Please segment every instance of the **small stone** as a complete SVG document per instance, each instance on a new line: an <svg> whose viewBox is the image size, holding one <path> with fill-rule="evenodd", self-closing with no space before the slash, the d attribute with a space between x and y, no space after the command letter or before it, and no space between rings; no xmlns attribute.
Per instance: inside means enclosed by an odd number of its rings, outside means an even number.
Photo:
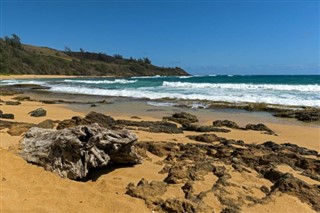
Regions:
<svg viewBox="0 0 320 213"><path fill-rule="evenodd" d="M27 114L30 114L30 116L37 117L41 117L46 116L46 112L47 114L46 110L43 109L43 108L39 108L37 109L32 111Z"/></svg>

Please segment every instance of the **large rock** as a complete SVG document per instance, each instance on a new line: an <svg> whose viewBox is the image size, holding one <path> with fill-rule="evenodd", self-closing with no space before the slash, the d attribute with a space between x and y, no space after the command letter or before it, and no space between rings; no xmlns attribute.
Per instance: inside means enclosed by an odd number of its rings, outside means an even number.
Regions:
<svg viewBox="0 0 320 213"><path fill-rule="evenodd" d="M118 131L110 130L101 127L97 124L94 124L86 126L82 125L66 129L59 130L45 129L34 127L27 132L21 143L21 156L27 161L41 166L48 170L58 174L59 176L73 179L77 179L86 177L90 168L95 167L103 167L110 163L131 164L136 164L141 162L141 158L135 151L133 146L137 139L135 135L126 130Z"/></svg>
<svg viewBox="0 0 320 213"><path fill-rule="evenodd" d="M164 120L168 120L181 124L187 124L194 123L199 121L197 117L194 115L193 115L185 112L182 112L178 113L174 113L172 116L168 117L163 117Z"/></svg>
<svg viewBox="0 0 320 213"><path fill-rule="evenodd" d="M227 127L235 129L240 129L240 126L236 123L234 121L226 120L217 120L213 122L213 126L220 127L224 126Z"/></svg>
<svg viewBox="0 0 320 213"><path fill-rule="evenodd" d="M75 116L70 119L67 119L62 121L58 124L57 129L61 129L73 127L79 125L86 125L90 124L97 123L102 127L104 127L110 129L114 129L116 124L116 122L112 117L99 113L94 112L90 112L84 117L86 118L82 118L78 116Z"/></svg>
<svg viewBox="0 0 320 213"><path fill-rule="evenodd" d="M46 112L47 114L46 110L43 109L43 108L39 108L37 109L32 111L27 114L30 114L30 116L37 117L41 117L46 116Z"/></svg>
<svg viewBox="0 0 320 213"><path fill-rule="evenodd" d="M261 123L257 124L247 124L245 128L245 129L250 130L260 131L264 131L269 134L275 134L270 128L265 125Z"/></svg>

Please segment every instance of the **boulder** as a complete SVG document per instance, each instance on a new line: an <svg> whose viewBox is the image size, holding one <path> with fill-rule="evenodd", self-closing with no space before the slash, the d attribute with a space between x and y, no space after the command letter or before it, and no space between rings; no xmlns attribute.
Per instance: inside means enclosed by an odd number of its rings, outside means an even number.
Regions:
<svg viewBox="0 0 320 213"><path fill-rule="evenodd" d="M137 185L136 187L133 183L131 183L127 186L127 190L126 194L131 195L129 196L145 199L151 199L157 196L161 196L167 191L166 186L167 184L161 181L151 181L149 184L147 180L143 179L141 179Z"/></svg>
<svg viewBox="0 0 320 213"><path fill-rule="evenodd" d="M163 117L164 120L168 120L181 124L187 124L194 123L199 121L197 117L196 116L189 113L183 112L179 112L181 113L174 113L172 116L168 117Z"/></svg>
<svg viewBox="0 0 320 213"><path fill-rule="evenodd" d="M37 117L41 117L46 116L47 111L42 108L38 108L38 109L32 111L27 114L30 114L30 116Z"/></svg>
<svg viewBox="0 0 320 213"><path fill-rule="evenodd" d="M245 129L250 130L260 131L264 131L269 134L275 134L270 128L265 125L261 123L257 124L247 124L245 128Z"/></svg>
<svg viewBox="0 0 320 213"><path fill-rule="evenodd" d="M53 129L55 125L55 122L49 119L45 120L41 122L37 125L37 127L47 129Z"/></svg>
<svg viewBox="0 0 320 213"><path fill-rule="evenodd" d="M101 167L107 166L109 163L128 164L136 164L141 162L141 157L135 152L134 145L137 139L135 135L126 130L118 131L111 130L101 127L97 124L93 124L91 125L82 125L70 128L66 128L61 130L44 129L36 127L31 128L25 135L21 143L21 156L28 162L42 166L47 170L51 171L57 174L61 177L72 179L80 179L86 177L90 168Z"/></svg>
<svg viewBox="0 0 320 213"><path fill-rule="evenodd" d="M17 96L13 98L14 100L21 101L29 101L32 99L28 96Z"/></svg>
<svg viewBox="0 0 320 213"><path fill-rule="evenodd" d="M190 139L202 142L211 143L215 141L219 141L219 137L217 135L213 134L202 134L200 135L194 135L186 136Z"/></svg>
<svg viewBox="0 0 320 213"><path fill-rule="evenodd" d="M18 101L6 101L5 104L8 105L19 105L22 103Z"/></svg>
<svg viewBox="0 0 320 213"><path fill-rule="evenodd" d="M217 127L221 127L223 126L235 129L240 129L240 126L236 123L232 121L228 120L217 120L213 122L213 126Z"/></svg>
<svg viewBox="0 0 320 213"><path fill-rule="evenodd" d="M0 118L9 119L14 119L14 115L10 113L6 114L7 113L1 113L0 116Z"/></svg>
<svg viewBox="0 0 320 213"><path fill-rule="evenodd" d="M116 121L111 117L100 113L94 112L90 112L84 117L86 118L82 118L78 116L75 116L70 119L67 119L60 122L57 127L58 130L61 129L73 127L79 125L85 125L90 124L97 123L102 127L104 127L110 129L114 129L116 124Z"/></svg>
<svg viewBox="0 0 320 213"><path fill-rule="evenodd" d="M221 128L219 128L212 126L203 126L191 124L186 124L188 125L183 125L183 129L188 131L203 132L222 132L226 133L230 132L230 130Z"/></svg>

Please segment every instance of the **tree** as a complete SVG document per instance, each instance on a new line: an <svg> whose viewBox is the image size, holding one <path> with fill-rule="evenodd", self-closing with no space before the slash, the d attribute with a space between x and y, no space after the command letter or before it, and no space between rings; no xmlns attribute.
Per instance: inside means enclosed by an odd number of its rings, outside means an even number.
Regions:
<svg viewBox="0 0 320 213"><path fill-rule="evenodd" d="M67 53L71 52L71 48L70 48L66 46L65 47L65 52Z"/></svg>
<svg viewBox="0 0 320 213"><path fill-rule="evenodd" d="M114 56L113 54L114 58L119 59L123 59L123 56L119 54L114 54Z"/></svg>
<svg viewBox="0 0 320 213"><path fill-rule="evenodd" d="M149 64L151 64L151 60L147 57L144 57L143 59L144 63Z"/></svg>
<svg viewBox="0 0 320 213"><path fill-rule="evenodd" d="M15 34L11 34L13 35L11 37L5 36L4 39L5 42L13 47L17 48L22 49L22 46L20 37Z"/></svg>
<svg viewBox="0 0 320 213"><path fill-rule="evenodd" d="M83 53L85 52L85 50L81 48L80 47L80 52Z"/></svg>

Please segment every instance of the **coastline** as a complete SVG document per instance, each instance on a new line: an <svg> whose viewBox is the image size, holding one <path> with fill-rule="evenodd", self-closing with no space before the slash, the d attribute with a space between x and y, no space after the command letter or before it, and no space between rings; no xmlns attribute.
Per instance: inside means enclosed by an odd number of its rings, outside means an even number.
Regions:
<svg viewBox="0 0 320 213"><path fill-rule="evenodd" d="M52 79L69 78L86 78L107 77L116 77L114 76L83 76L65 75L35 75L32 74L28 75L0 75L0 80L6 80L23 79Z"/></svg>
<svg viewBox="0 0 320 213"><path fill-rule="evenodd" d="M111 168L103 171L96 181L79 182L64 179L35 165L29 164L19 156L19 142L24 135L14 136L8 135L8 128L0 130L1 145L0 150L2 158L1 163L1 177L2 181L1 192L2 207L3 211L28 211L37 212L50 211L75 212L80 211L101 212L105 211L120 212L147 212L151 211L141 199L131 197L126 194L126 188L129 183L137 184L143 177L148 180L161 181L167 176L158 172L164 167L158 162L164 159L149 152L147 154L149 159L138 165L131 167ZM74 100L81 101L85 103L45 103L37 101L22 100L20 105L7 105L2 102L1 110L6 113L14 113L15 119L11 121L37 124L47 119L60 120L69 119L74 116L83 117L92 110L111 116L116 119L123 119L135 121L161 121L163 116L167 116L177 112L185 111L196 115L199 119L198 125L210 125L214 120L225 119L234 121L241 126L251 123L263 123L274 131L278 136L265 134L258 131L246 131L227 128L232 132L226 133L215 133L217 136L235 140L242 140L248 144L261 144L267 141L272 141L278 144L291 143L319 152L320 125L305 123L292 119L274 117L267 112L250 112L239 109L235 111L228 109L196 109L180 107L147 106L146 101L120 98L107 99L93 108L89 102L103 101L102 97L83 96L79 95L72 99L70 94L40 93L34 92L0 97L4 101L17 101L12 99L17 96L28 96L34 99L42 100L47 95L47 99ZM269 202L253 205L244 204L242 208L243 212L264 212L268 211L279 212L290 212L290 208L300 212L314 212L311 206L295 197L284 193L279 193L271 197ZM190 139L186 136L201 134L189 131L179 134L157 133L148 132L137 129L130 130L138 136L138 142L159 142L190 144L205 144ZM231 168L227 167L235 184L243 182L249 187L251 196L261 197L260 184L271 187L272 182L259 178L255 171L248 173L238 173ZM169 191L164 198L183 197L182 184L168 186ZM298 171L285 167L278 167L282 172L290 171L295 177L301 177L309 184L319 184L320 182L304 176ZM216 181L215 177L209 175L203 180L196 181L195 189L200 191L209 187L208 182ZM32 117L27 113L39 107L46 109L47 113L45 117ZM225 206L215 199L208 200L205 202L216 211L221 211ZM231 194L242 194L241 190L235 187L228 188ZM131 117L136 115L139 119ZM1 119L5 121L11 120Z"/></svg>

